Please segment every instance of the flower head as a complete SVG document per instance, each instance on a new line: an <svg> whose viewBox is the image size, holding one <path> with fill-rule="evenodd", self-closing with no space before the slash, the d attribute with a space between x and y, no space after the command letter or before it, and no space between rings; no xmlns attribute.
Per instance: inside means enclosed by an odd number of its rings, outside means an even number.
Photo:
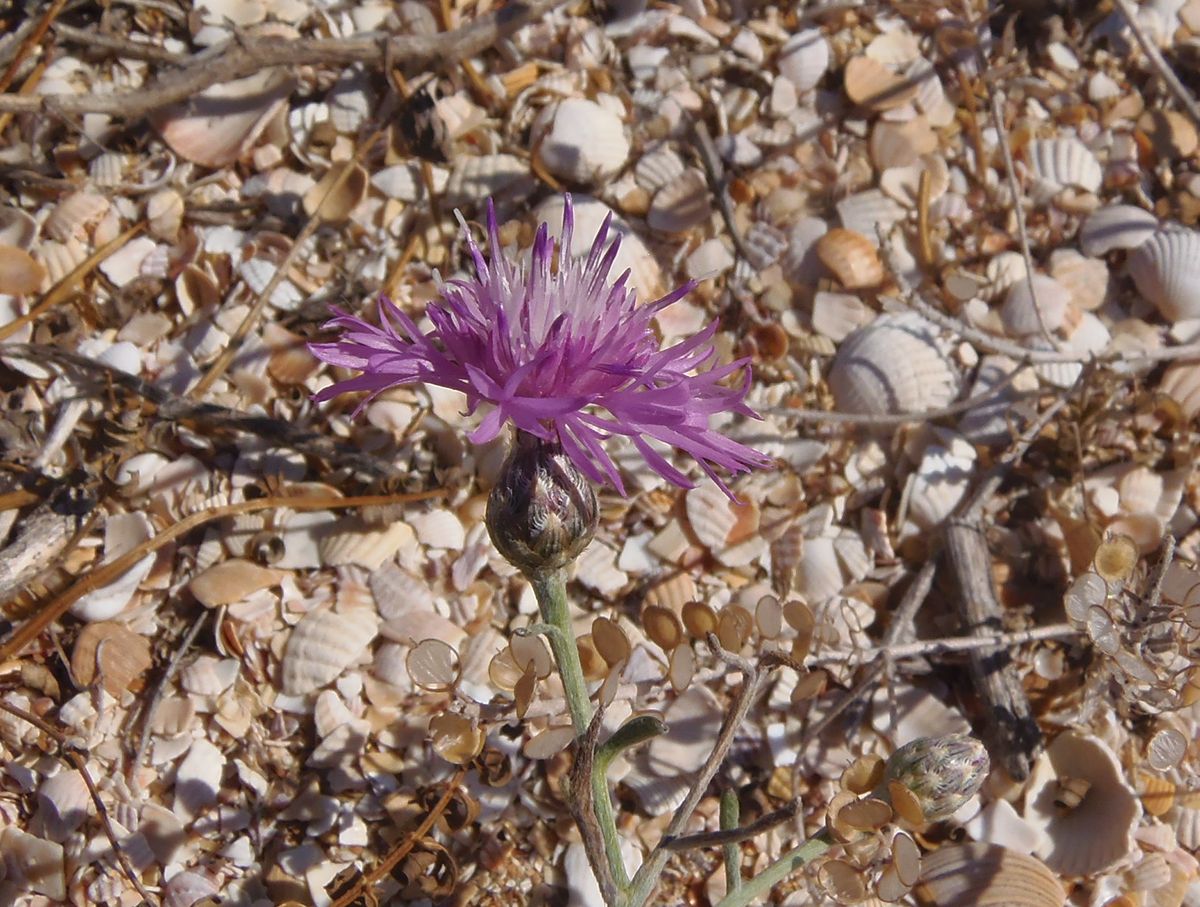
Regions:
<svg viewBox="0 0 1200 907"><path fill-rule="evenodd" d="M886 762L885 781L898 780L915 795L920 803L927 821L934 821L951 815L979 791L989 771L990 763L987 751L981 742L966 734L952 734L944 736L918 738L897 749Z"/></svg>
<svg viewBox="0 0 1200 907"><path fill-rule="evenodd" d="M768 466L769 458L709 428L710 416L727 411L756 416L743 402L751 380L746 359L713 367L715 322L696 335L662 351L650 325L655 314L685 296L695 285L691 281L656 301L639 307L626 270L614 282L608 277L619 248L619 237L607 242L611 216L604 221L586 258L570 258L574 211L566 197L561 242L556 244L544 223L538 229L527 267L504 258L493 205L488 203L487 224L491 255L486 259L463 224L476 277L447 281L441 288L441 299L426 309L434 330L428 335L388 299L380 299L379 326L340 311L327 325L344 331L334 343L311 344L312 353L326 362L363 373L318 392L318 401L351 391L369 391L371 397L392 386L421 381L463 392L472 413L483 402L492 407L469 437L473 443L487 443L508 423L543 440L556 442L581 472L594 482L608 480L624 494L621 475L602 443L613 435L626 435L656 473L679 487L694 485L649 443L652 438L688 453L729 494L715 467L737 473ZM720 382L744 368L740 383L731 388Z"/></svg>

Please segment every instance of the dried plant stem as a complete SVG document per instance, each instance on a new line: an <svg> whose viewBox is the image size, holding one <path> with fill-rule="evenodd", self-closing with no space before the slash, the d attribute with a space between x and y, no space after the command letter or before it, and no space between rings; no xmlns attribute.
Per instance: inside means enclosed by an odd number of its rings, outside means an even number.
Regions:
<svg viewBox="0 0 1200 907"><path fill-rule="evenodd" d="M581 827L588 857L598 882L605 888L613 888L604 894L610 903L616 903L617 893L630 883L622 855L606 775L597 769L594 757L595 737L588 734L592 723L592 709L572 626L564 576L561 569L530 573L529 578L538 602L542 621L557 632L546 633L558 670L575 734L577 749L576 759L582 759L589 770L593 814L599 828L603 849L602 853L595 852L595 842L588 835L588 829ZM572 809L581 809L581 804L572 804Z"/></svg>
<svg viewBox="0 0 1200 907"><path fill-rule="evenodd" d="M785 879L794 872L823 854L833 845L833 840L827 829L823 829L812 837L783 855L769 866L746 881L740 889L730 892L715 907L746 907L760 897L766 895L772 887Z"/></svg>
<svg viewBox="0 0 1200 907"><path fill-rule="evenodd" d="M0 647L0 662L15 656L28 644L38 637L49 624L60 617L83 596L116 580L144 557L190 531L218 519L270 509L285 508L296 510L327 510L391 505L427 499L445 494L443 488L424 492L396 495L374 495L354 497L299 497L275 496L210 508L180 519L117 559L96 568L41 607L36 616L23 623Z"/></svg>
<svg viewBox="0 0 1200 907"><path fill-rule="evenodd" d="M451 32L428 36L394 35L376 32L345 38L307 38L303 39L257 38L242 35L195 55L186 66L160 75L146 87L125 92L21 96L0 93L0 112L38 113L55 110L67 116L100 112L124 120L136 119L156 109L188 99L214 85L233 81L272 67L362 64L380 69L389 61L400 61L412 68L458 61L491 46L526 23L538 19L562 4L564 0L534 0L511 3Z"/></svg>
<svg viewBox="0 0 1200 907"><path fill-rule="evenodd" d="M724 865L726 874L726 887L728 893L736 891L742 887L741 850L738 841L729 841L722 844ZM722 831L737 831L740 818L740 805L737 792L731 788L725 788L721 794L719 814L719 824Z"/></svg>
<svg viewBox="0 0 1200 907"><path fill-rule="evenodd" d="M184 635L156 685L154 693L144 712L137 751L127 773L130 778L134 777L144 758L149 745L152 723L165 695L166 688L177 671L180 664L209 617L209 610L203 610Z"/></svg>
<svg viewBox="0 0 1200 907"><path fill-rule="evenodd" d="M461 784L465 775L466 768L459 768L446 784L446 789L442 795L422 821L392 852L373 869L362 877L356 885L332 902L329 907L345 907L357 903L380 880L390 873L395 866L409 853L414 845L426 836L449 805L457 789ZM368 898L368 902L374 901Z"/></svg>
<svg viewBox="0 0 1200 907"><path fill-rule="evenodd" d="M926 658L938 655L969 652L998 646L1007 647L1033 642L1061 639L1071 639L1080 635L1082 631L1067 623L1058 623L1026 630L982 635L948 637L916 641L901 645L872 647L849 653L828 653L805 658L805 666L815 666L833 663L846 664L852 666L871 663L886 657L893 661L898 661L911 658Z"/></svg>
<svg viewBox="0 0 1200 907"><path fill-rule="evenodd" d="M1153 41L1146 33L1137 19L1137 8L1128 0L1115 0L1115 3L1145 54L1178 102L1185 108L1195 124L1200 127L1200 106L1170 67Z"/></svg>
<svg viewBox="0 0 1200 907"><path fill-rule="evenodd" d="M12 83L25 60L32 51L33 47L40 42L54 21L66 5L66 0L54 0L47 9L30 34L25 37L18 49L16 54L0 78L0 92L7 90Z"/></svg>
<svg viewBox="0 0 1200 907"><path fill-rule="evenodd" d="M112 827L105 805L87 767L86 757L71 741L69 737L39 716L0 700L0 708L36 727L57 742L61 757L72 764L80 774L85 784L113 853L124 875L146 904L161 903L146 890L123 850Z"/></svg>
<svg viewBox="0 0 1200 907"><path fill-rule="evenodd" d="M675 838L663 845L673 851L682 851L696 848L716 846L727 847L753 838L795 818L799 809L799 804L794 802L784 807L765 814L750 824L738 827L726 827L722 818L722 826L719 831L703 832ZM723 795L732 792L727 790Z"/></svg>
<svg viewBox="0 0 1200 907"><path fill-rule="evenodd" d="M768 675L749 660L723 649L715 635L709 633L708 642L713 651L726 666L738 670L742 675L742 683L734 699L733 705L725 715L714 746L683 801L677 808L659 843L636 873L628 891L624 907L642 907L651 896L672 850L667 846L670 841L678 837L690 819L725 758L738 730L758 696Z"/></svg>

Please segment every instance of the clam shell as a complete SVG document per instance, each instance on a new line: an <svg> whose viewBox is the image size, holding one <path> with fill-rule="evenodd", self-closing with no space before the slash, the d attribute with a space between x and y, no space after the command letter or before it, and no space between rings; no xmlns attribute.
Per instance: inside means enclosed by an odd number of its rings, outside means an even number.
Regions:
<svg viewBox="0 0 1200 907"><path fill-rule="evenodd" d="M1003 305L1000 311L1000 317L1005 329L1011 336L1020 337L1055 331L1062 327L1067 317L1072 297L1068 289L1051 277L1041 274L1033 274L1031 293L1030 281L1019 279L1009 288Z"/></svg>
<svg viewBox="0 0 1200 907"><path fill-rule="evenodd" d="M1129 268L1139 292L1159 309L1164 318L1170 321L1200 317L1200 238L1200 232L1192 230L1170 230L1156 233L1137 248L1130 257Z"/></svg>
<svg viewBox="0 0 1200 907"><path fill-rule="evenodd" d="M305 615L292 631L285 648L281 668L282 690L286 695L301 696L317 690L333 680L361 656L377 633L378 619L374 613L366 609L356 609L343 613L322 610L312 611Z"/></svg>
<svg viewBox="0 0 1200 907"><path fill-rule="evenodd" d="M47 275L47 269L25 250L14 246L0 246L0 292L9 295L22 295L36 293L40 288Z"/></svg>
<svg viewBox="0 0 1200 907"><path fill-rule="evenodd" d="M996 907L1064 907L1066 892L1050 870L1034 857L995 845L974 842L943 847L922 858L921 877L914 891L920 902L938 907L982 907L987 904Z"/></svg>
<svg viewBox="0 0 1200 907"><path fill-rule="evenodd" d="M596 185L618 173L630 155L631 143L621 119L609 109L593 101L580 98L566 98L554 110L551 128L537 147L537 153L542 164L550 173L570 182L588 185Z"/></svg>
<svg viewBox="0 0 1200 907"><path fill-rule="evenodd" d="M869 143L869 150L872 162L877 170L912 166L923 156L935 151L938 145L937 136L924 117L918 116L902 122L879 121L873 126Z"/></svg>
<svg viewBox="0 0 1200 907"><path fill-rule="evenodd" d="M662 145L657 148L642 155L634 167L634 178L638 185L652 193L680 178L686 169L684 161L674 149L667 145Z"/></svg>
<svg viewBox="0 0 1200 907"><path fill-rule="evenodd" d="M446 185L445 196L449 205L465 205L474 204L491 195L498 200L513 197L526 197L535 184L529 170L529 162L511 154L491 154L479 156L463 155L457 159Z"/></svg>
<svg viewBox="0 0 1200 907"><path fill-rule="evenodd" d="M65 197L50 213L43 224L43 232L53 239L64 242L69 238L84 240L88 239L88 228L103 217L110 207L110 202L103 194L82 190Z"/></svg>
<svg viewBox="0 0 1200 907"><path fill-rule="evenodd" d="M851 230L836 228L831 230L816 243L816 254L820 260L846 289L865 289L879 286L884 280L885 274L882 261L874 244L868 237Z"/></svg>
<svg viewBox="0 0 1200 907"><path fill-rule="evenodd" d="M189 581L189 589L199 602L207 607L215 607L239 602L256 592L279 584L288 574L284 571L267 568L241 558L233 558L206 569Z"/></svg>
<svg viewBox="0 0 1200 907"><path fill-rule="evenodd" d="M836 208L842 227L858 232L874 242L878 230L886 232L895 224L905 219L907 215L906 209L879 189L872 189L848 196L837 203Z"/></svg>
<svg viewBox="0 0 1200 907"><path fill-rule="evenodd" d="M65 770L56 774L42 783L37 795L38 807L34 827L39 828L49 840L62 842L85 821L92 804L89 792L81 773L75 770Z"/></svg>
<svg viewBox="0 0 1200 907"><path fill-rule="evenodd" d="M176 190L167 188L157 191L146 200L146 216L151 234L157 238L167 241L175 241L181 224L184 212L183 198Z"/></svg>
<svg viewBox="0 0 1200 907"><path fill-rule="evenodd" d="M174 812L186 822L217 802L226 756L214 744L202 737L193 741L176 773Z"/></svg>
<svg viewBox="0 0 1200 907"><path fill-rule="evenodd" d="M366 196L368 177L365 169L356 164L338 163L329 168L319 182L312 186L302 199L303 210L310 216L318 216L324 222L337 222L346 220ZM350 172L342 177L348 167Z"/></svg>
<svg viewBox="0 0 1200 907"><path fill-rule="evenodd" d="M1097 158L1082 142L1074 138L1058 138L1031 141L1027 151L1030 168L1036 179L1047 192L1054 193L1066 187L1078 188L1088 192L1097 192L1103 183L1103 171Z"/></svg>
<svg viewBox="0 0 1200 907"><path fill-rule="evenodd" d="M809 91L815 87L828 68L830 60L830 48L828 42L820 29L807 29L790 36L781 48L776 63L779 74L791 81L799 91Z"/></svg>
<svg viewBox="0 0 1200 907"><path fill-rule="evenodd" d="M1138 206L1120 204L1102 207L1091 213L1083 223L1079 232L1080 246L1085 255L1094 257L1106 255L1109 251L1135 249L1152 236L1158 228L1158 219L1150 212Z"/></svg>
<svg viewBox="0 0 1200 907"><path fill-rule="evenodd" d="M677 233L698 225L709 219L712 213L710 192L703 171L689 166L679 178L660 189L654 196L645 221L652 229L669 233Z"/></svg>
<svg viewBox="0 0 1200 907"><path fill-rule="evenodd" d="M1059 249L1052 253L1049 260L1050 275L1070 292L1072 303L1081 311L1092 311L1099 308L1108 298L1110 287L1110 276L1107 263L1102 258L1087 258L1070 249Z"/></svg>
<svg viewBox="0 0 1200 907"><path fill-rule="evenodd" d="M843 70L844 86L847 96L855 103L877 111L891 110L912 102L918 94L917 83L892 70L878 60L868 56L859 55L850 59Z"/></svg>
<svg viewBox="0 0 1200 907"><path fill-rule="evenodd" d="M940 525L953 511L965 495L974 473L976 458L974 448L962 439L954 439L949 447L934 443L926 448L919 467L912 480L907 518L920 532L929 531Z"/></svg>
<svg viewBox="0 0 1200 907"><path fill-rule="evenodd" d="M1024 818L1042 832L1044 839L1036 854L1053 870L1061 874L1082 876L1106 871L1124 860L1137 847L1133 835L1142 813L1140 799L1125 778L1119 757L1098 737L1067 731L1057 737L1035 763L1027 786ZM1068 812L1055 805L1060 778L1074 778L1089 782L1090 787L1080 803Z"/></svg>
<svg viewBox="0 0 1200 907"><path fill-rule="evenodd" d="M838 411L871 414L914 412L943 407L952 401L958 393L961 378L938 342L935 328L919 316L907 314L882 316L872 324L853 333L841 344L829 371L828 380Z"/></svg>

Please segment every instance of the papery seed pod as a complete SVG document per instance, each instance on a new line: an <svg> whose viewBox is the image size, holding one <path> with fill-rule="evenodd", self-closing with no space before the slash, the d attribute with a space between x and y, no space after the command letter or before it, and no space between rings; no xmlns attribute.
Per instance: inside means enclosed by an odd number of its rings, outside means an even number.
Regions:
<svg viewBox="0 0 1200 907"><path fill-rule="evenodd" d="M926 821L936 821L952 814L978 792L989 770L990 760L982 743L966 734L955 734L939 737L918 738L895 751L887 762L884 781L899 781L918 798Z"/></svg>

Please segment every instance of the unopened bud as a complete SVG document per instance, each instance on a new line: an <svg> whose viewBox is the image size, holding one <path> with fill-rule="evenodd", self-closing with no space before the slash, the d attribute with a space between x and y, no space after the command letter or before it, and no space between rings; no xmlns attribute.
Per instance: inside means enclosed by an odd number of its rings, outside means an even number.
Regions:
<svg viewBox="0 0 1200 907"><path fill-rule="evenodd" d="M921 806L926 821L935 821L947 817L956 811L978 792L989 771L989 757L982 743L965 733L937 737L918 738L895 751L886 763L883 790L889 781L898 781L914 794Z"/></svg>
<svg viewBox="0 0 1200 907"><path fill-rule="evenodd" d="M488 500L486 524L494 545L505 558L528 575L560 569L575 560L591 541L598 521L598 504L591 485L557 443L545 441L523 432L518 432L512 451Z"/></svg>

